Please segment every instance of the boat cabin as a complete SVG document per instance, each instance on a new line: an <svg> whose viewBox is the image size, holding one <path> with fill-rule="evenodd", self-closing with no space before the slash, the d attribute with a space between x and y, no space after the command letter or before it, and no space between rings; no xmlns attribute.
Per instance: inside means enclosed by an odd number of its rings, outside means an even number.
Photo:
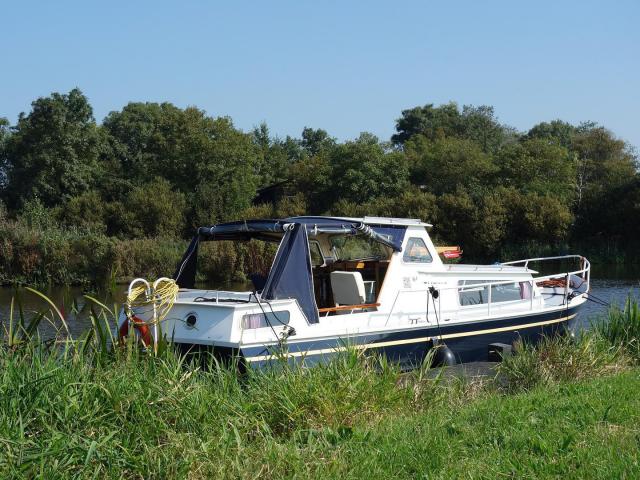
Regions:
<svg viewBox="0 0 640 480"><path fill-rule="evenodd" d="M285 298L296 298L311 323L317 323L319 316L328 316L364 310L376 310L380 305L383 290L394 253L403 252L400 260L405 267L418 267L425 272L442 270L443 264L426 230L430 225L415 219L399 219L372 217L356 218L313 217L293 217L280 220L252 220L235 222L200 228L191 243L174 276L181 288L194 288L198 247L201 241L229 240L242 241L254 239L281 243L268 276L256 273L251 276L255 292L264 300L275 300ZM403 243L408 234L408 242Z"/></svg>

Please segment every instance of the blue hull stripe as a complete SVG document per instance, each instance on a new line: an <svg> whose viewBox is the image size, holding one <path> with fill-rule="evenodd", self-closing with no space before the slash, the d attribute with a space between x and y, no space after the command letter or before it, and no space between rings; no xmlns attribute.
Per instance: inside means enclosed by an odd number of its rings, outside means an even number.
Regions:
<svg viewBox="0 0 640 480"><path fill-rule="evenodd" d="M372 348L381 348L415 344L426 344L436 339L450 340L454 341L468 337L485 336L490 334L499 335L505 332L512 332L517 333L523 330L538 328L543 329L547 326L567 322L576 316L579 307L574 307L570 309L559 310L542 314L513 317L479 322L459 323L452 325L442 324L440 329L436 326L431 326L426 328L374 334L354 335L321 340L287 343L287 353L279 354L273 350L278 345L247 347L241 348L245 361L252 363L268 361L282 356L291 357L303 357L318 355L332 354L352 348L359 350L364 350Z"/></svg>

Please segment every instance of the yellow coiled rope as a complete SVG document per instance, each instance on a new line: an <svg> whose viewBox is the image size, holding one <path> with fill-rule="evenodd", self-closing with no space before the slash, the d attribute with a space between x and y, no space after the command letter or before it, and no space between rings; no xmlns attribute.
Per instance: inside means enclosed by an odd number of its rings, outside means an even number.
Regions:
<svg viewBox="0 0 640 480"><path fill-rule="evenodd" d="M154 352L157 353L158 343L160 332L159 325L166 317L173 306L178 296L179 288L174 279L165 278L158 279L152 284L141 278L133 280L129 287L127 297L125 301L125 312L129 325L135 325L137 329L143 326L152 326L154 330L153 340L154 346ZM140 318L143 313L147 320Z"/></svg>
<svg viewBox="0 0 640 480"><path fill-rule="evenodd" d="M164 320L176 301L178 295L179 287L174 279L164 278L160 278L150 285L148 282L139 281L136 286L130 287L128 293L125 304L127 308L127 317L131 318L135 311L152 312L150 320L143 321L143 324L150 325L156 325Z"/></svg>

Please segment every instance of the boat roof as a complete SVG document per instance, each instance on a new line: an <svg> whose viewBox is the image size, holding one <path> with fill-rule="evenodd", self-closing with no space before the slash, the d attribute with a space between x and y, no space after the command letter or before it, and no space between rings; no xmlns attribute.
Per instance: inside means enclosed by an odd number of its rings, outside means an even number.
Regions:
<svg viewBox="0 0 640 480"><path fill-rule="evenodd" d="M426 223L419 219L392 217L379 217L375 216L353 217L327 216L298 216L296 217L290 217L283 220L288 220L293 222L310 223L316 221L320 223L323 221L341 221L357 223L362 223L368 225L384 225L407 226L417 226L432 227L432 224Z"/></svg>
<svg viewBox="0 0 640 480"><path fill-rule="evenodd" d="M248 240L252 238L268 241L280 241L286 232L296 225L302 225L310 237L322 234L334 235L338 234L353 235L365 235L400 252L405 230L410 226L428 226L419 220L378 217L364 217L360 218L320 216L298 216L279 219L256 219L222 223L198 229L197 236L203 240Z"/></svg>

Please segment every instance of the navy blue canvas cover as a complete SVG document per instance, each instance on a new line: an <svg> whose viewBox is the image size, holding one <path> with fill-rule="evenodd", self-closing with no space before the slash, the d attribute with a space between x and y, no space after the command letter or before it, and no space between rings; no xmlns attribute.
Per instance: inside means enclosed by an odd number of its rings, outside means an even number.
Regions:
<svg viewBox="0 0 640 480"><path fill-rule="evenodd" d="M305 290L305 302L309 305L313 304L313 310L307 306L302 307L310 322L317 322L317 314L313 292L312 270L309 255L308 236L322 233L352 235L363 235L388 246L395 251L400 251L407 226L395 225L368 224L352 219L325 217L292 217L283 219L248 220L219 224L209 227L201 227L191 242L176 270L173 277L181 288L194 288L195 283L199 241L223 240L246 241L253 239L275 242L281 242L273 267L266 285L268 295L288 295L280 298L297 297L302 304L301 298L289 293L289 285L299 284L298 288ZM284 279L269 283L269 279L274 280L281 277ZM276 269L285 269L278 273ZM290 260L287 255L294 255ZM290 275L291 281L285 280ZM300 269L296 271L296 264Z"/></svg>
<svg viewBox="0 0 640 480"><path fill-rule="evenodd" d="M198 250L200 236L196 235L191 241L187 250L183 256L172 278L174 279L180 288L194 288L195 284Z"/></svg>
<svg viewBox="0 0 640 480"><path fill-rule="evenodd" d="M312 276L312 267L309 248L307 229L302 224L295 224L287 230L281 242L261 296L267 300L285 299L292 298L297 300L309 323L319 323L319 318L315 298Z"/></svg>
<svg viewBox="0 0 640 480"><path fill-rule="evenodd" d="M209 227L202 227L198 230L198 234L202 240L233 240L240 241L254 239L276 242L280 241L284 233L285 226L289 224L301 224L305 226L310 236L316 233L359 234L367 236L390 247L395 251L400 251L406 227L402 226L367 224L359 221L341 218L325 217L290 217L285 219L249 220L219 224Z"/></svg>

